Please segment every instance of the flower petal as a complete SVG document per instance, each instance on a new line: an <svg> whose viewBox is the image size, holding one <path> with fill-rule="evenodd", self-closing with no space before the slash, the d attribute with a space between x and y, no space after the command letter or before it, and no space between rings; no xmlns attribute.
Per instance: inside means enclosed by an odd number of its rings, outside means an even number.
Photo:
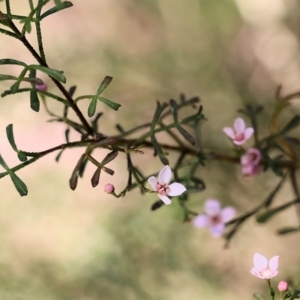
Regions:
<svg viewBox="0 0 300 300"><path fill-rule="evenodd" d="M269 260L269 268L272 273L273 273L277 272L276 275L278 272L277 273L278 265L279 256L275 256L273 257Z"/></svg>
<svg viewBox="0 0 300 300"><path fill-rule="evenodd" d="M208 227L210 224L210 219L206 214L203 214L199 215L193 219L193 224L195 227L202 228Z"/></svg>
<svg viewBox="0 0 300 300"><path fill-rule="evenodd" d="M224 133L232 139L236 138L235 137L235 134L233 129L229 127L225 127L222 129Z"/></svg>
<svg viewBox="0 0 300 300"><path fill-rule="evenodd" d="M155 177L154 176L150 176L152 177L148 178L148 181L154 191L156 191L157 181Z"/></svg>
<svg viewBox="0 0 300 300"><path fill-rule="evenodd" d="M211 232L214 237L218 237L222 236L223 232L224 232L225 226L223 223L221 223L211 226L210 231L211 229Z"/></svg>
<svg viewBox="0 0 300 300"><path fill-rule="evenodd" d="M254 133L254 129L251 127L247 127L249 128L246 128L244 132L244 136L245 140L249 140L247 139L251 138L252 134Z"/></svg>
<svg viewBox="0 0 300 300"><path fill-rule="evenodd" d="M164 202L164 204L168 205L171 204L171 200L166 196L165 196L158 194L159 198Z"/></svg>
<svg viewBox="0 0 300 300"><path fill-rule="evenodd" d="M266 278L262 276L260 272L258 272L256 268L253 267L250 271L251 274L261 279L265 279Z"/></svg>
<svg viewBox="0 0 300 300"><path fill-rule="evenodd" d="M254 266L257 270L257 271L261 272L267 269L268 267L268 262L267 258L262 255L258 253L255 253L254 256L253 263L254 261Z"/></svg>
<svg viewBox="0 0 300 300"><path fill-rule="evenodd" d="M167 164L166 166L162 168L158 175L158 182L161 183L169 183L170 179L171 181L172 173L171 169Z"/></svg>
<svg viewBox="0 0 300 300"><path fill-rule="evenodd" d="M244 132L246 128L246 126L244 120L241 118L237 118L234 123L234 131L237 133L244 133Z"/></svg>
<svg viewBox="0 0 300 300"><path fill-rule="evenodd" d="M210 216L214 216L220 213L221 209L221 207L220 202L216 199L210 198L206 200L205 205L205 212Z"/></svg>
<svg viewBox="0 0 300 300"><path fill-rule="evenodd" d="M186 189L182 184L175 182L171 184L170 183L169 188L170 190L168 194L170 196L176 196L181 195L184 191L185 193Z"/></svg>
<svg viewBox="0 0 300 300"><path fill-rule="evenodd" d="M225 223L229 221L234 218L234 217L236 213L236 209L232 207L226 207L221 211L220 215L221 213L221 218L223 223Z"/></svg>

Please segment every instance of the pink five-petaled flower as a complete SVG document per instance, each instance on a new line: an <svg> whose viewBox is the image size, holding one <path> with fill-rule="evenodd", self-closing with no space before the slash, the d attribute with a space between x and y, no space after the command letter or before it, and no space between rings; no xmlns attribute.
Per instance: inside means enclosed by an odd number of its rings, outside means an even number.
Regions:
<svg viewBox="0 0 300 300"><path fill-rule="evenodd" d="M254 176L259 173L260 173L262 169L260 165L260 162L262 157L261 153L258 149L254 148L251 148L247 150L247 151L241 158L242 174L248 176Z"/></svg>
<svg viewBox="0 0 300 300"><path fill-rule="evenodd" d="M216 199L207 199L205 203L205 213L200 215L194 218L193 222L194 226L201 228L205 228L206 227L210 228L211 234L216 237L220 237L223 233L225 229L225 223L232 219L236 215L236 210L232 207L226 207L223 209L221 209L221 203Z"/></svg>
<svg viewBox="0 0 300 300"><path fill-rule="evenodd" d="M171 168L167 165L168 166L163 167L159 173L157 179L153 176L151 176L148 180L148 181L151 186L153 190L157 192L159 198L167 205L171 204L171 200L165 195L173 196L176 196L181 195L184 191L185 193L186 189L182 184L178 183L175 182L169 185L169 181L171 180L172 174Z"/></svg>
<svg viewBox="0 0 300 300"><path fill-rule="evenodd" d="M234 124L233 128L229 127L225 127L223 128L223 132L232 139L234 144L239 145L241 145L245 143L252 135L254 131L254 129L250 127L246 128L246 126L244 120L241 118L237 118L234 123Z"/></svg>
<svg viewBox="0 0 300 300"><path fill-rule="evenodd" d="M254 256L253 263L254 261L254 266L250 271L251 274L259 278L264 279L269 279L275 277L278 273L277 268L278 270L278 262L279 256L276 256L272 257L268 262L267 258L262 255L258 253L255 253Z"/></svg>

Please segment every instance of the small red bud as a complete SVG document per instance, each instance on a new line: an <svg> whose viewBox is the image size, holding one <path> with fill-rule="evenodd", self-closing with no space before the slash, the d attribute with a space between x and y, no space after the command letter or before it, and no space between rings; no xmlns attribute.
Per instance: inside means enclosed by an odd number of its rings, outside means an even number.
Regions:
<svg viewBox="0 0 300 300"><path fill-rule="evenodd" d="M114 185L113 185L109 183L107 184L106 184L104 188L105 192L107 192L109 194L113 193L115 189Z"/></svg>

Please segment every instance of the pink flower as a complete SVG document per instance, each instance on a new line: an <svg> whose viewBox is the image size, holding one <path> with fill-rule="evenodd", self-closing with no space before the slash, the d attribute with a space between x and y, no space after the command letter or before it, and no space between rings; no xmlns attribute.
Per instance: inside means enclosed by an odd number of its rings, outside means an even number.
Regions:
<svg viewBox="0 0 300 300"><path fill-rule="evenodd" d="M205 203L205 213L200 215L194 218L193 222L194 226L201 228L206 228L206 227L210 228L212 235L216 237L220 237L223 233L225 229L225 223L232 219L236 215L236 210L232 207L226 207L222 210L220 203L217 199L207 199Z"/></svg>
<svg viewBox="0 0 300 300"><path fill-rule="evenodd" d="M41 85L37 85L35 86L37 90L43 91L47 91L47 87L48 88L46 84L45 83Z"/></svg>
<svg viewBox="0 0 300 300"><path fill-rule="evenodd" d="M157 192L159 198L167 205L171 204L171 200L165 195L173 196L176 196L181 195L184 191L185 193L186 189L182 184L178 183L175 182L169 185L168 184L171 179L172 175L172 171L168 165L164 167L163 167L159 173L157 179L153 176L151 176L148 180L148 181L151 186L153 190Z"/></svg>
<svg viewBox="0 0 300 300"><path fill-rule="evenodd" d="M114 185L113 185L109 183L105 185L104 190L105 192L109 194L113 193L115 189Z"/></svg>
<svg viewBox="0 0 300 300"><path fill-rule="evenodd" d="M251 148L247 150L247 151L242 157L241 155L242 174L248 176L254 176L261 172L262 169L259 163L260 163L262 157L261 153L258 149L254 148Z"/></svg>
<svg viewBox="0 0 300 300"><path fill-rule="evenodd" d="M229 127L225 127L223 128L223 132L232 139L234 144L239 145L241 145L245 143L252 135L254 131L254 129L250 127L246 128L246 126L244 120L241 118L237 118L234 123L234 124L233 128Z"/></svg>
<svg viewBox="0 0 300 300"><path fill-rule="evenodd" d="M278 262L279 256L276 256L272 257L268 262L267 258L262 255L258 253L256 253L255 252L253 262L254 260L254 266L250 271L251 274L259 278L264 279L269 279L275 277L278 273L277 268L278 270Z"/></svg>
<svg viewBox="0 0 300 300"><path fill-rule="evenodd" d="M281 292L287 291L288 289L288 283L284 281L280 281L278 284L278 290Z"/></svg>

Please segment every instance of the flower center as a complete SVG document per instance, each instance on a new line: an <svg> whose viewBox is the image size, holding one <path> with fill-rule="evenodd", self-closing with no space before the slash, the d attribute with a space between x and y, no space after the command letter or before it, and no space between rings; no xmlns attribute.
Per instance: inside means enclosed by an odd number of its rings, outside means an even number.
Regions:
<svg viewBox="0 0 300 300"><path fill-rule="evenodd" d="M169 186L167 185L169 184L163 183L157 183L156 189L157 193L164 196L168 194L170 190Z"/></svg>
<svg viewBox="0 0 300 300"><path fill-rule="evenodd" d="M271 275L272 277L272 272L268 269L265 270L261 272L263 273L261 273L263 277L268 278L266 279L270 278Z"/></svg>
<svg viewBox="0 0 300 300"><path fill-rule="evenodd" d="M235 136L235 140L238 141L243 141L244 139L244 133L236 133Z"/></svg>
<svg viewBox="0 0 300 300"><path fill-rule="evenodd" d="M220 215L219 214L211 217L211 221L212 225L216 225L222 223L222 221Z"/></svg>

